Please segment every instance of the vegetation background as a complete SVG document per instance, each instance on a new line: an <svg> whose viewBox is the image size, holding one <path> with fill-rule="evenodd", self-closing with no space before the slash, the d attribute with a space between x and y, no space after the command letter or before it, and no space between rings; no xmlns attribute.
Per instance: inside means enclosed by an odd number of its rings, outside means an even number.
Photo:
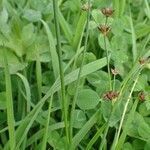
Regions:
<svg viewBox="0 0 150 150"><path fill-rule="evenodd" d="M63 0L0 0L0 150L44 150L48 149L61 150L70 150L74 149L85 150L110 150L150 150L150 64L149 60L150 54L150 0Z"/></svg>

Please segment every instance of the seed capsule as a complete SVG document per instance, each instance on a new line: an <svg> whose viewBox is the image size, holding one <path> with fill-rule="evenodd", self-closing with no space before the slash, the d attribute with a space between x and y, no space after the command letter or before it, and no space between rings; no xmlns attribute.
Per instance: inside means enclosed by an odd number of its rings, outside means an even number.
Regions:
<svg viewBox="0 0 150 150"><path fill-rule="evenodd" d="M144 101L145 99L145 95L143 91L141 91L138 95L138 97L140 101Z"/></svg>
<svg viewBox="0 0 150 150"><path fill-rule="evenodd" d="M114 68L115 69L111 69L111 73L116 76L116 75L120 73Z"/></svg>
<svg viewBox="0 0 150 150"><path fill-rule="evenodd" d="M98 28L101 33L105 36L108 34L111 29L109 26L105 25L100 25Z"/></svg>
<svg viewBox="0 0 150 150"><path fill-rule="evenodd" d="M104 99L111 100L112 100L118 97L119 93L114 91L109 91L104 94Z"/></svg>
<svg viewBox="0 0 150 150"><path fill-rule="evenodd" d="M112 8L105 8L101 9L101 12L107 17L109 17L113 15L114 11Z"/></svg>

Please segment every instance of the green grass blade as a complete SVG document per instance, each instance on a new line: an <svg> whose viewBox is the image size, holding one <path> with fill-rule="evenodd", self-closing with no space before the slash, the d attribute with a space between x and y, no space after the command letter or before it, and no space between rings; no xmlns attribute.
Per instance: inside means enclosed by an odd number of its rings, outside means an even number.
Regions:
<svg viewBox="0 0 150 150"><path fill-rule="evenodd" d="M133 57L133 61L134 63L137 57L137 49L136 40L136 36L133 24L133 22L132 17L130 12L130 23L132 38L132 51Z"/></svg>
<svg viewBox="0 0 150 150"><path fill-rule="evenodd" d="M121 130L125 116L128 106L129 103L132 96L132 94L136 85L138 81L139 75L140 72L138 72L137 76L134 82L130 92L127 100L124 107L121 119L119 126L119 128L117 132L117 134L115 138L113 143L112 150L115 150L116 146L117 145Z"/></svg>
<svg viewBox="0 0 150 150"><path fill-rule="evenodd" d="M61 84L60 83L61 87L61 99L62 111L61 109L62 113L62 116L64 120L65 126L65 132L68 145L69 143L69 135L68 120L68 108L66 96L65 89L64 74L63 62L62 55L61 43L60 34L60 30L59 21L62 21L58 19L59 15L59 10L57 0L53 0L53 11L54 15L55 27L56 36L57 44L58 62L59 60L59 72Z"/></svg>
<svg viewBox="0 0 150 150"><path fill-rule="evenodd" d="M116 147L116 150L120 150L124 143L127 135L127 130L134 117L134 114L136 110L138 102L140 101L136 100L135 101L132 107L132 108L129 113L127 120L124 126L123 131L118 141L118 143Z"/></svg>
<svg viewBox="0 0 150 150"><path fill-rule="evenodd" d="M88 144L86 148L86 150L90 150L91 149L93 145L97 140L103 132L106 126L106 123L104 124L103 125L96 133L93 137Z"/></svg>
<svg viewBox="0 0 150 150"><path fill-rule="evenodd" d="M38 93L39 101L41 99L42 95L42 89L41 91L42 85L42 72L40 58L38 50L35 51L37 51L36 56L36 75L37 85Z"/></svg>
<svg viewBox="0 0 150 150"><path fill-rule="evenodd" d="M51 110L53 98L53 95L52 95L49 102L48 113L47 120L46 124L45 131L43 138L42 144L41 148L42 146L41 150L45 150L46 149L46 145L48 137L48 133L50 118Z"/></svg>
<svg viewBox="0 0 150 150"><path fill-rule="evenodd" d="M79 19L76 29L74 38L73 39L73 45L72 45L74 50L77 51L78 51L78 50L80 47L84 32L86 23L86 17L87 19L86 15L87 16L85 12L82 12Z"/></svg>
<svg viewBox="0 0 150 150"><path fill-rule="evenodd" d="M127 4L126 0L120 0L120 5L119 16L121 17L123 14L125 10L126 2Z"/></svg>
<svg viewBox="0 0 150 150"><path fill-rule="evenodd" d="M71 29L70 29L69 25L66 21L59 8L58 10L58 19L61 27L64 33L66 38L69 42L70 43L72 43L72 38L73 38Z"/></svg>
<svg viewBox="0 0 150 150"><path fill-rule="evenodd" d="M4 64L5 68L4 66L5 70L4 68L5 72L5 76L6 92L6 98L7 114L7 120L8 126L9 138L9 142L10 150L14 150L15 148L16 143L15 130L14 126L15 124L14 114L13 103L12 91L11 78L9 71L9 69L6 53L6 49L3 49Z"/></svg>
<svg viewBox="0 0 150 150"><path fill-rule="evenodd" d="M34 106L31 101L31 93L29 84L27 80L22 74L18 73L16 75L21 79L24 85L26 93L26 97L25 97L27 101L27 112L30 112L31 105L33 107Z"/></svg>
<svg viewBox="0 0 150 150"><path fill-rule="evenodd" d="M24 138L28 132L36 118L39 113L40 113L41 109L45 102L51 95L59 90L60 90L61 86L60 85L60 80L57 80L53 86L51 88L46 94L34 108L24 119L20 125L17 129L16 133L16 137L18 145L19 146L22 142ZM84 66L83 65L83 70L81 76L82 77L83 77L91 73L96 71L105 66L106 66L106 58L102 58L102 59L97 60ZM65 77L65 85L67 85L77 80L78 73L79 69L76 69L76 70L70 73L66 76Z"/></svg>
<svg viewBox="0 0 150 150"><path fill-rule="evenodd" d="M120 4L120 0L115 0L111 1L113 2L113 8L115 11L115 17L119 17L120 10L119 9Z"/></svg>
<svg viewBox="0 0 150 150"><path fill-rule="evenodd" d="M42 139L45 133L45 128L44 128L40 130L33 135L29 138L28 137L27 146L33 145L32 144L38 140ZM53 124L49 126L48 127L48 133L50 133L52 131L64 128L65 126L64 127L64 122L60 122L58 123ZM47 138L46 140L48 140L48 135Z"/></svg>
<svg viewBox="0 0 150 150"><path fill-rule="evenodd" d="M43 24L46 31L48 38L50 50L49 48L50 52L50 54L51 56L53 69L55 78L57 78L59 75L59 64L57 52L56 50L54 38L49 28L47 23L43 20L40 21L43 23Z"/></svg>
<svg viewBox="0 0 150 150"><path fill-rule="evenodd" d="M73 138L72 147L75 148L77 147L80 142L81 142L84 137L89 131L97 121L99 113L99 111L97 111L86 123L79 131Z"/></svg>

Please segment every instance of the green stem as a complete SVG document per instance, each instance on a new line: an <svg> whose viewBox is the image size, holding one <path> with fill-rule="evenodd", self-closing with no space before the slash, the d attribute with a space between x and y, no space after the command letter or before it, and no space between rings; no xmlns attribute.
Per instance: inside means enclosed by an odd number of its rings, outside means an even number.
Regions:
<svg viewBox="0 0 150 150"><path fill-rule="evenodd" d="M78 76L75 89L75 93L72 104L70 118L70 140L72 143L73 131L72 125L74 120L73 115L74 109L75 111L76 102L78 94L79 87L81 75L84 63L85 54L87 49L87 45L89 33L89 27L90 13L90 8L87 13L87 17L86 30L85 38L85 42L84 42L85 44L83 52L81 64L79 70ZM90 6L91 2L91 0L88 0L88 6Z"/></svg>
<svg viewBox="0 0 150 150"><path fill-rule="evenodd" d="M113 91L115 91L115 86L116 76L114 74L113 83Z"/></svg>
<svg viewBox="0 0 150 150"><path fill-rule="evenodd" d="M115 140L113 145L114 145L112 149L113 150L115 150L115 148L118 142L119 137L123 123L125 116L128 106L130 100L133 92L138 80L139 76L140 72L135 80L129 95L126 103L124 107L124 108L121 119L119 126L119 127Z"/></svg>
<svg viewBox="0 0 150 150"><path fill-rule="evenodd" d="M109 52L107 48L106 41L106 36L104 34L104 45L106 52L107 66L108 75L109 81L109 86L110 90L112 90L111 77L110 67L109 60Z"/></svg>
<svg viewBox="0 0 150 150"><path fill-rule="evenodd" d="M114 108L112 104L111 109L111 113L109 116L108 120L106 124L106 128L105 129L103 137L102 135L102 140L99 147L99 150L102 150L106 141L106 137L109 129L110 121L112 115L110 115L113 113L115 106Z"/></svg>
<svg viewBox="0 0 150 150"><path fill-rule="evenodd" d="M65 91L64 76L63 65L62 54L61 47L60 34L60 30L58 20L58 7L57 0L53 0L53 6L54 14L55 26L56 34L57 44L57 48L59 63L60 78L61 82L61 91L62 107L62 111L64 119L65 125L65 129L67 141L69 144L69 137L68 126L67 111L67 102L65 96Z"/></svg>

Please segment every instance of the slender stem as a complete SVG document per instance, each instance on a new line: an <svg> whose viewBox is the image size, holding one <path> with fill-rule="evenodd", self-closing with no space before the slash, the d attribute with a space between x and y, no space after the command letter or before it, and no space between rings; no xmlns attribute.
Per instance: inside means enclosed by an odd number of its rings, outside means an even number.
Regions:
<svg viewBox="0 0 150 150"><path fill-rule="evenodd" d="M107 131L108 133L110 123L111 115L114 110L113 104L111 107L111 114L109 116L106 126L103 137L102 136L102 140L99 147L99 150L102 150L106 141Z"/></svg>
<svg viewBox="0 0 150 150"><path fill-rule="evenodd" d="M114 74L113 83L113 91L115 91L115 86L116 76Z"/></svg>
<svg viewBox="0 0 150 150"><path fill-rule="evenodd" d="M107 48L106 40L106 36L104 34L104 44L106 52L107 66L108 75L109 81L109 86L110 90L112 90L111 77L110 67L109 60L109 52Z"/></svg>
<svg viewBox="0 0 150 150"><path fill-rule="evenodd" d="M111 77L110 67L109 60L109 52L107 48L106 39L106 35L104 35L104 45L106 52L107 57L106 55L107 59L107 68L109 81L109 86L110 90L112 90ZM106 15L105 22L105 26L106 26L108 21L108 17Z"/></svg>
<svg viewBox="0 0 150 150"><path fill-rule="evenodd" d="M115 148L117 144L121 130L125 116L129 102L131 98L133 92L138 80L139 76L139 73L136 79L137 80L135 80L130 93L127 100L126 104L125 104L123 112L119 126L119 128L114 142L114 146L113 149L115 150Z"/></svg>
<svg viewBox="0 0 150 150"><path fill-rule="evenodd" d="M58 20L58 7L57 0L53 0L53 6L54 14L55 26L56 34L57 44L57 48L59 63L60 76L61 84L61 91L62 107L62 111L64 119L65 127L65 129L67 141L69 144L69 137L68 126L67 107L67 103L65 95L65 91L64 76L63 66L62 62L63 64L62 56L61 45L60 36L60 32Z"/></svg>
<svg viewBox="0 0 150 150"><path fill-rule="evenodd" d="M87 12L87 16L86 31L85 38L85 42L84 42L85 44L83 52L81 64L79 70L78 76L75 89L75 94L73 99L71 111L70 118L70 140L72 143L73 130L72 125L74 120L73 115L73 111L74 113L77 98L78 94L79 85L82 71L84 63L85 54L87 49L87 45L89 33L89 26L90 14L90 10L89 8ZM91 0L88 0L88 6L90 6Z"/></svg>

